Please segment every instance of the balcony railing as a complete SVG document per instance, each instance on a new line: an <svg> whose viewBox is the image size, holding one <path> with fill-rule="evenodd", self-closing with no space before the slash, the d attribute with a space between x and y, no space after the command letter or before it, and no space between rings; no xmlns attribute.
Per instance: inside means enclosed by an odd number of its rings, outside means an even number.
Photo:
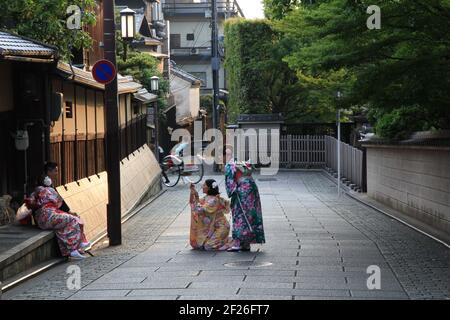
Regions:
<svg viewBox="0 0 450 320"><path fill-rule="evenodd" d="M205 47L197 47L195 48L175 48L171 49L171 55L176 56L185 56L183 57L192 56L192 57L199 56L211 56L211 48Z"/></svg>
<svg viewBox="0 0 450 320"><path fill-rule="evenodd" d="M199 3L191 1L186 1L176 0L174 1L166 1L163 5L163 10L165 15L184 15L188 14L197 15L203 15L209 10L211 10L211 5L210 1L201 2ZM239 15L243 16L241 9L235 1L217 1L217 11L219 15L223 15L234 16Z"/></svg>

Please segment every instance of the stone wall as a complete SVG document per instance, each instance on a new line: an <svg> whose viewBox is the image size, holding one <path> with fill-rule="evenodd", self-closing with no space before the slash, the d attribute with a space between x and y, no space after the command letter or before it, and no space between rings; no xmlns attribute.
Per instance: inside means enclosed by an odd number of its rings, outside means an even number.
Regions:
<svg viewBox="0 0 450 320"><path fill-rule="evenodd" d="M406 221L431 234L450 243L450 148L446 147L406 146L367 145L367 174L368 196L400 212Z"/></svg>
<svg viewBox="0 0 450 320"><path fill-rule="evenodd" d="M106 231L107 215L106 207L108 200L107 173L103 172L98 175L95 175L57 188L61 195L65 200L73 212L77 212L81 216L85 223L85 233L89 239L94 239L98 237ZM150 192L155 193L159 191L160 172L160 168L153 154L146 144L121 162L121 194L122 216L126 215L135 206Z"/></svg>

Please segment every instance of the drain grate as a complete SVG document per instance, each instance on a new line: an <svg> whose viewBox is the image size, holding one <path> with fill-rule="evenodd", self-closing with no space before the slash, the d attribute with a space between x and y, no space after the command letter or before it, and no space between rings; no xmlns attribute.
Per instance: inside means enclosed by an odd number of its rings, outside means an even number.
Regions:
<svg viewBox="0 0 450 320"><path fill-rule="evenodd" d="M235 262L225 263L224 266L229 267L263 267L272 265L274 263L268 262L264 262L246 261L237 261L239 262Z"/></svg>
<svg viewBox="0 0 450 320"><path fill-rule="evenodd" d="M275 178L259 178L258 181L264 182L277 181L279 180Z"/></svg>

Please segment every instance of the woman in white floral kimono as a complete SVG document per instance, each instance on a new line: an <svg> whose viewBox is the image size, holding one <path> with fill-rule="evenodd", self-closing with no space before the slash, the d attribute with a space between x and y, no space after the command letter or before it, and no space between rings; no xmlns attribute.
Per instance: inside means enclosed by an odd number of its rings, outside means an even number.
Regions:
<svg viewBox="0 0 450 320"><path fill-rule="evenodd" d="M191 212L190 244L194 249L207 250L215 250L220 251L228 249L231 241L229 237L230 229L229 223L225 215L230 211L229 201L220 196L219 189L216 181L212 179L207 179L203 186L203 192L207 195L200 199L194 185L191 183L191 194L190 198Z"/></svg>

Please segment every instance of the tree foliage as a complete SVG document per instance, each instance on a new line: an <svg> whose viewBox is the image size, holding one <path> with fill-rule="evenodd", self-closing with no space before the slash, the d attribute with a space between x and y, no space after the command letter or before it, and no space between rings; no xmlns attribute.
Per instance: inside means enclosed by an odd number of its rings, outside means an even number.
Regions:
<svg viewBox="0 0 450 320"><path fill-rule="evenodd" d="M312 6L305 5L297 7L280 20L273 22L277 30L283 33L292 44L293 49L284 59L305 85L316 91L318 98L330 97L335 90L341 90L346 94L340 106L348 108L364 105L369 107L379 135L391 138L397 135L392 125L399 125L398 132L407 132L418 129L448 128L450 124L450 100L448 96L450 83L450 0L385 0L381 1L329 0L320 2ZM366 11L369 5L378 5L381 9L381 30L369 30L366 23L369 16ZM426 121L410 116L415 113L426 116ZM404 116L410 121L398 121ZM407 112L408 108L416 112Z"/></svg>
<svg viewBox="0 0 450 320"><path fill-rule="evenodd" d="M168 80L164 79L158 68L158 60L154 57L144 52L132 51L128 53L126 61L123 60L123 53L120 51L118 52L117 63L119 74L132 76L135 80L142 84L144 88L151 92L151 77L156 76L160 77L159 86L159 104L161 111L167 106L167 94L169 91L169 84Z"/></svg>
<svg viewBox="0 0 450 320"><path fill-rule="evenodd" d="M94 24L96 20L93 11L95 0L8 0L4 1L0 1L0 29L6 29L15 33L58 47L61 57L66 60L70 59L72 49L89 48L92 44L92 39L86 31L82 30L69 30L66 25L67 16L66 11L69 5L78 5L82 10L82 24L85 26Z"/></svg>
<svg viewBox="0 0 450 320"><path fill-rule="evenodd" d="M269 19L271 19L280 20L295 8L301 4L301 0L264 0L264 10L265 16Z"/></svg>
<svg viewBox="0 0 450 320"><path fill-rule="evenodd" d="M269 59L271 52L271 43L273 39L273 35L269 26L265 23L261 21L254 21L239 19L228 20L225 26L225 42L226 54L225 67L227 71L227 80L230 92L229 111L230 118L235 117L239 113L264 113L269 112L268 94L267 89L269 73L272 69Z"/></svg>
<svg viewBox="0 0 450 320"><path fill-rule="evenodd" d="M212 115L213 109L213 95L211 94L200 95L200 108L206 110L206 111L208 115ZM219 100L219 106L223 107L222 108L222 110L224 109L226 105L224 101L220 99Z"/></svg>
<svg viewBox="0 0 450 320"><path fill-rule="evenodd" d="M316 106L312 100L319 100L318 96L310 99L305 96L305 91L297 76L283 59L290 50L291 43L285 40L282 34L274 30L268 20L255 20L234 19L226 21L225 30L225 40L226 54L225 67L227 71L227 81L230 93L228 111L230 120L234 120L239 113L283 113L289 122L308 121L323 121L331 115L327 110Z"/></svg>

